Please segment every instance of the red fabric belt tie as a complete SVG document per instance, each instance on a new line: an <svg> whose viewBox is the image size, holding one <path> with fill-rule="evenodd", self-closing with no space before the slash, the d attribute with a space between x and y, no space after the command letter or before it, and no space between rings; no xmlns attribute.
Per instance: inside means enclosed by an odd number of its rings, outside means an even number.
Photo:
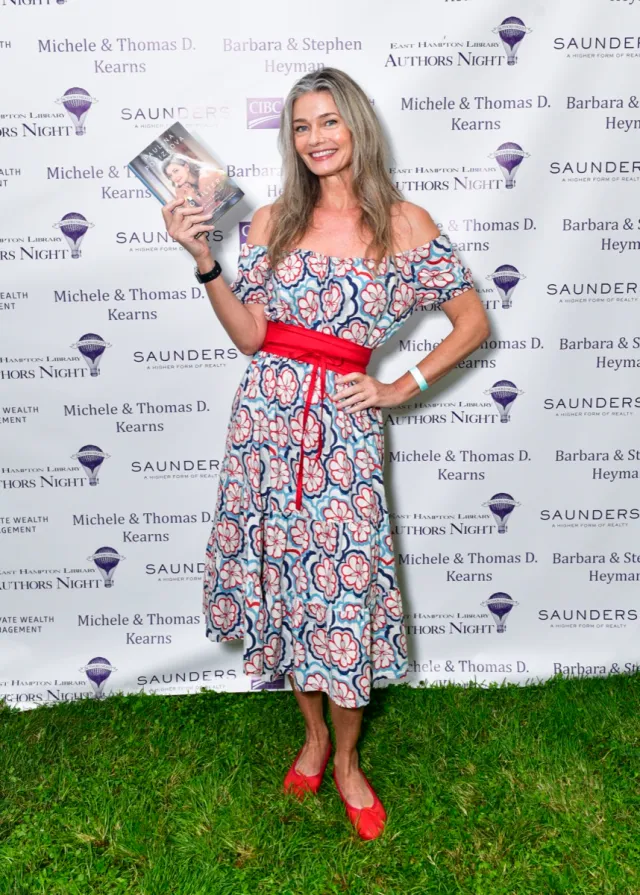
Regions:
<svg viewBox="0 0 640 895"><path fill-rule="evenodd" d="M326 379L326 369L340 373L359 372L366 373L366 368L373 350L336 336L312 330L305 327L279 322L267 321L266 337L260 350L270 353L313 365L304 407L298 476L296 491L296 509L301 509L304 460L304 437L306 430L306 424L313 396L316 377L319 372L321 385L320 404L321 408L319 442L316 458L320 456L323 444L322 413L324 404Z"/></svg>

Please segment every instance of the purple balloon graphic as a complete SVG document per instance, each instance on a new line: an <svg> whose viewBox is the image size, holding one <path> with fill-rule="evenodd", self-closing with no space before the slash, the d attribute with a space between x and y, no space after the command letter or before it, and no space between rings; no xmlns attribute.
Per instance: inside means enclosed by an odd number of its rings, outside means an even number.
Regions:
<svg viewBox="0 0 640 895"><path fill-rule="evenodd" d="M515 266L508 264L498 266L493 273L488 275L488 279L492 280L498 291L501 297L503 309L508 309L512 307L512 296L514 291L520 280L527 277L521 274Z"/></svg>
<svg viewBox="0 0 640 895"><path fill-rule="evenodd" d="M504 633L506 629L505 619L517 603L507 594L503 592L496 592L489 597L487 601L485 601L480 605L486 605L491 613L497 621L497 633Z"/></svg>
<svg viewBox="0 0 640 895"><path fill-rule="evenodd" d="M88 229L93 226L82 214L76 213L68 213L59 221L52 226L59 228L65 237L71 249L71 258L78 258L81 256L80 245Z"/></svg>
<svg viewBox="0 0 640 895"><path fill-rule="evenodd" d="M103 451L98 447L90 444L84 446L75 454L71 458L77 460L83 468L87 475L91 486L96 486L98 483L98 478L101 466L104 460L111 456Z"/></svg>
<svg viewBox="0 0 640 895"><path fill-rule="evenodd" d="M497 493L481 505L488 506L498 526L498 533L505 533L507 529L507 525L508 519L514 507L521 505L514 500L512 496L506 493Z"/></svg>
<svg viewBox="0 0 640 895"><path fill-rule="evenodd" d="M97 377L100 372L99 367L100 361L106 348L111 347L110 343L106 342L102 337L94 333L88 333L80 337L79 341L72 344L70 347L77 349L85 359L89 368L92 377Z"/></svg>
<svg viewBox="0 0 640 895"><path fill-rule="evenodd" d="M524 152L522 148L519 144L512 142L507 142L500 145L496 151L488 156L496 159L502 171L505 178L505 185L507 189L512 189L515 185L515 174L524 157L529 157L529 154Z"/></svg>
<svg viewBox="0 0 640 895"><path fill-rule="evenodd" d="M520 18L514 16L510 16L503 20L499 27L493 29L493 32L498 34L502 41L505 50L507 54L507 65L513 65L517 62L516 55L520 44L525 36L531 29L528 29Z"/></svg>
<svg viewBox="0 0 640 895"><path fill-rule="evenodd" d="M98 656L91 659L87 665L78 670L85 672L94 689L95 698L99 699L104 697L104 684L113 671L117 670L106 658Z"/></svg>
<svg viewBox="0 0 640 895"><path fill-rule="evenodd" d="M85 119L92 104L96 102L87 91L82 88L76 87L68 90L56 101L61 103L74 124L77 135L84 135L86 131L84 124Z"/></svg>
<svg viewBox="0 0 640 895"><path fill-rule="evenodd" d="M485 390L485 394L490 394L499 410L501 423L509 423L511 407L517 396L524 393L517 388L513 382L506 380L500 380L493 385L490 389Z"/></svg>
<svg viewBox="0 0 640 895"><path fill-rule="evenodd" d="M118 553L116 549L105 546L100 548L92 555L86 559L92 560L102 575L105 587L113 587L113 576L116 568L121 560L126 558Z"/></svg>

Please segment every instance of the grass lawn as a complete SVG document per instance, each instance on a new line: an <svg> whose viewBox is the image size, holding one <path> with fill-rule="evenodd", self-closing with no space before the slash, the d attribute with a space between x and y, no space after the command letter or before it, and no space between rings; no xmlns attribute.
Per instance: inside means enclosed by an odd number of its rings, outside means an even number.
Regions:
<svg viewBox="0 0 640 895"><path fill-rule="evenodd" d="M640 675L579 680L556 679L532 686L410 688L406 683L373 692L360 743L361 764L388 810L387 829L375 842L361 842L349 824L328 770L319 794L300 803L282 793L282 780L302 741L303 727L292 693L268 692L231 694L208 691L186 696L119 695L24 711L0 708L0 895L112 895L370 895L421 895L459 893L467 895L638 895L640 888Z"/></svg>

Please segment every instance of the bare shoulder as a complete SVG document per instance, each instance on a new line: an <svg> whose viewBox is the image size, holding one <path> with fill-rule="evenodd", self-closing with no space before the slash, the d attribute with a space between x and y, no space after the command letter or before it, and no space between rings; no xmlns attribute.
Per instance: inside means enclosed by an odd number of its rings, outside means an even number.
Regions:
<svg viewBox="0 0 640 895"><path fill-rule="evenodd" d="M254 212L247 237L247 241L253 245L266 245L268 242L272 217L273 204L260 207Z"/></svg>
<svg viewBox="0 0 640 895"><path fill-rule="evenodd" d="M397 251L402 252L421 246L440 235L439 230L428 211L421 207L410 202L403 201L394 204L391 212L394 241Z"/></svg>

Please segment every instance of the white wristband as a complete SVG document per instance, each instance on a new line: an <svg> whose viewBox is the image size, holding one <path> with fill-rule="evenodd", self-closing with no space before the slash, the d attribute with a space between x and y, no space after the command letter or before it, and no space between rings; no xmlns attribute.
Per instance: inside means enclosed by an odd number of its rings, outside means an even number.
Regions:
<svg viewBox="0 0 640 895"><path fill-rule="evenodd" d="M407 371L412 374L421 391L424 391L428 389L428 384L419 369L415 366L411 368Z"/></svg>

